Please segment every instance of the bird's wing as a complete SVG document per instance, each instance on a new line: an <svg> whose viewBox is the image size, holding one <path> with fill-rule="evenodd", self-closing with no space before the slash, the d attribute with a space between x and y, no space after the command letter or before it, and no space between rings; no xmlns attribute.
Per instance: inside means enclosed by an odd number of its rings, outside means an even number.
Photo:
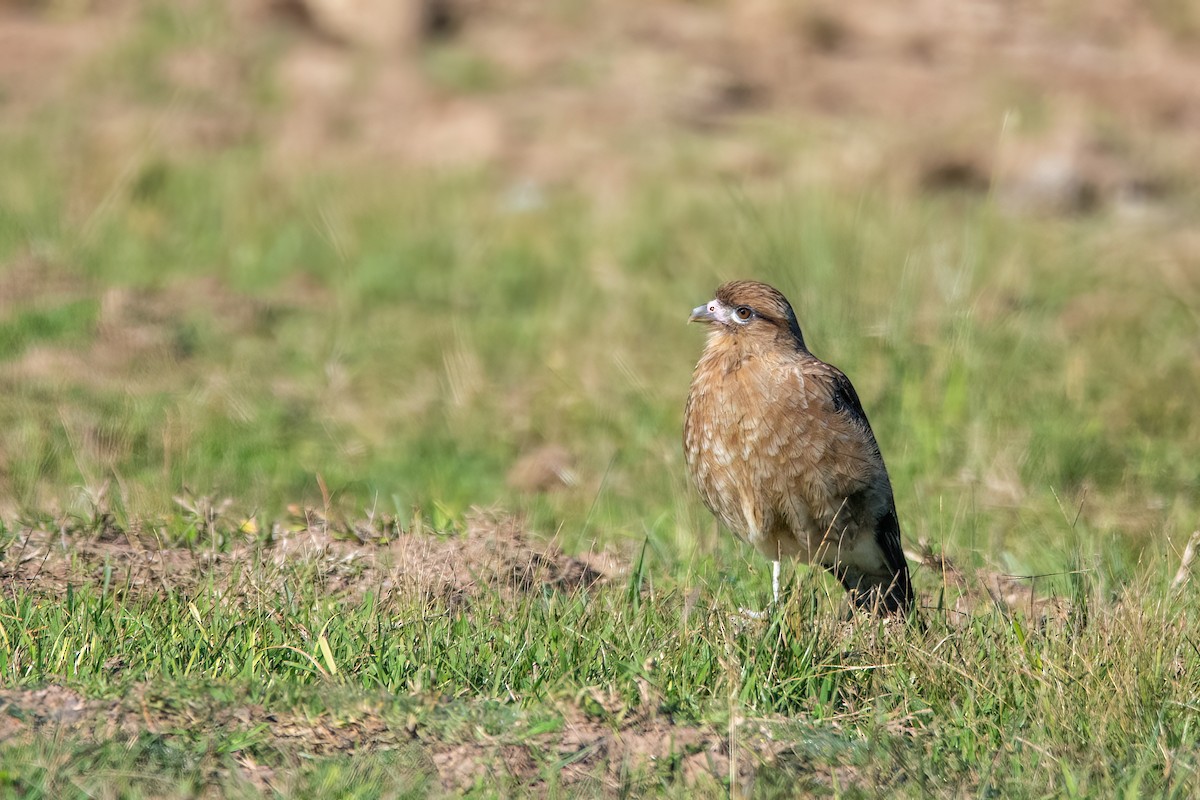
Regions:
<svg viewBox="0 0 1200 800"><path fill-rule="evenodd" d="M848 424L859 429L862 434L862 446L866 456L878 464L878 473L874 479L886 482L887 509L876 525L875 540L893 573L904 573L907 582L908 565L900 541L900 522L896 514L895 500L892 493L892 486L874 433L863 409L863 404L846 374L836 367L827 365L830 382L830 399L833 403L834 413L844 418Z"/></svg>
<svg viewBox="0 0 1200 800"><path fill-rule="evenodd" d="M894 577L894 590L902 596L907 595L904 605L911 601L912 592L906 560L902 549L900 529L894 507L880 519L875 530L875 539Z"/></svg>
<svg viewBox="0 0 1200 800"><path fill-rule="evenodd" d="M878 445L854 387L840 370L810 356L808 362L796 366L783 393L786 400L781 409L784 417L778 424L794 428L796 438L792 445L816 471L827 479L826 489L832 497L849 497L888 481Z"/></svg>
<svg viewBox="0 0 1200 800"><path fill-rule="evenodd" d="M871 427L858 395L849 378L837 368L827 364L822 364L824 376L827 381L835 420L840 419L839 427L851 434L851 439L856 439L862 452L858 456L873 462L878 462L879 468L883 468L882 456ZM886 469L882 470L886 479Z"/></svg>
<svg viewBox="0 0 1200 800"><path fill-rule="evenodd" d="M888 473L862 403L848 377L837 368L812 356L796 366L793 377L797 382L787 394L794 398L792 404L803 404L804 425L798 427L791 452L797 463L805 466L794 474L794 488L802 495L819 524L832 524L832 518L851 519L868 528L890 573L907 573L907 565L900 544L900 528Z"/></svg>

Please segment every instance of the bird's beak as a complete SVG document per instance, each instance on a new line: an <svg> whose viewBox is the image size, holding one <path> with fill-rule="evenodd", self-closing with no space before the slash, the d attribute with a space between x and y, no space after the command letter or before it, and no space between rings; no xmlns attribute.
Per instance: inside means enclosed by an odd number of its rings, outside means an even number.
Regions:
<svg viewBox="0 0 1200 800"><path fill-rule="evenodd" d="M716 300L712 300L705 304L697 307L692 310L688 322L715 323L720 321L718 314L719 306Z"/></svg>

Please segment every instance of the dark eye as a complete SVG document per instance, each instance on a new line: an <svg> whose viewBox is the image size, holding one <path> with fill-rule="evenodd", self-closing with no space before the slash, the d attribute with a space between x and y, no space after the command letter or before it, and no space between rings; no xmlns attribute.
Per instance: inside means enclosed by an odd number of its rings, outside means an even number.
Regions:
<svg viewBox="0 0 1200 800"><path fill-rule="evenodd" d="M740 306L736 308L735 312L738 318L744 321L749 319L753 314L753 310L747 306Z"/></svg>

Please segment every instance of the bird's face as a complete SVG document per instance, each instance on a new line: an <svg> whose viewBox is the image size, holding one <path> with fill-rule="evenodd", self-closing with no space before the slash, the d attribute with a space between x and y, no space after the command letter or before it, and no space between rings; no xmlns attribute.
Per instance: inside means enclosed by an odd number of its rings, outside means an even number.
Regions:
<svg viewBox="0 0 1200 800"><path fill-rule="evenodd" d="M693 309L688 322L699 322L713 327L713 333L735 335L739 337L756 338L762 337L774 339L781 335L793 337L803 344L800 330L791 306L782 294L769 285L752 281L734 281L718 287L715 298Z"/></svg>
<svg viewBox="0 0 1200 800"><path fill-rule="evenodd" d="M693 309L689 318L689 322L697 322L707 324L720 325L735 328L747 325L754 317L754 311L749 305L740 305L736 307L731 307L715 298L706 303Z"/></svg>

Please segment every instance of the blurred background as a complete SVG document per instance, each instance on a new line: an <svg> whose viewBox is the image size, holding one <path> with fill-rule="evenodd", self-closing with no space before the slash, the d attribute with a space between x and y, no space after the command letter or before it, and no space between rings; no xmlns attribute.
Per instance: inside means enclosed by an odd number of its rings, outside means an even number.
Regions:
<svg viewBox="0 0 1200 800"><path fill-rule="evenodd" d="M307 505L353 518L383 514L453 527L471 505L503 505L570 549L651 547L668 564L732 549L686 483L679 444L682 405L703 334L683 322L727 278L770 280L790 296L813 351L843 368L858 386L892 472L906 539L1024 574L1093 565L1122 577L1146 551L1171 555L1200 522L1200 216L1200 4L1183 0L921 0L911 3L698 0L499 2L488 0L2 0L0 29L0 519L31 521L75 517L154 526L202 500L259 530Z"/></svg>

